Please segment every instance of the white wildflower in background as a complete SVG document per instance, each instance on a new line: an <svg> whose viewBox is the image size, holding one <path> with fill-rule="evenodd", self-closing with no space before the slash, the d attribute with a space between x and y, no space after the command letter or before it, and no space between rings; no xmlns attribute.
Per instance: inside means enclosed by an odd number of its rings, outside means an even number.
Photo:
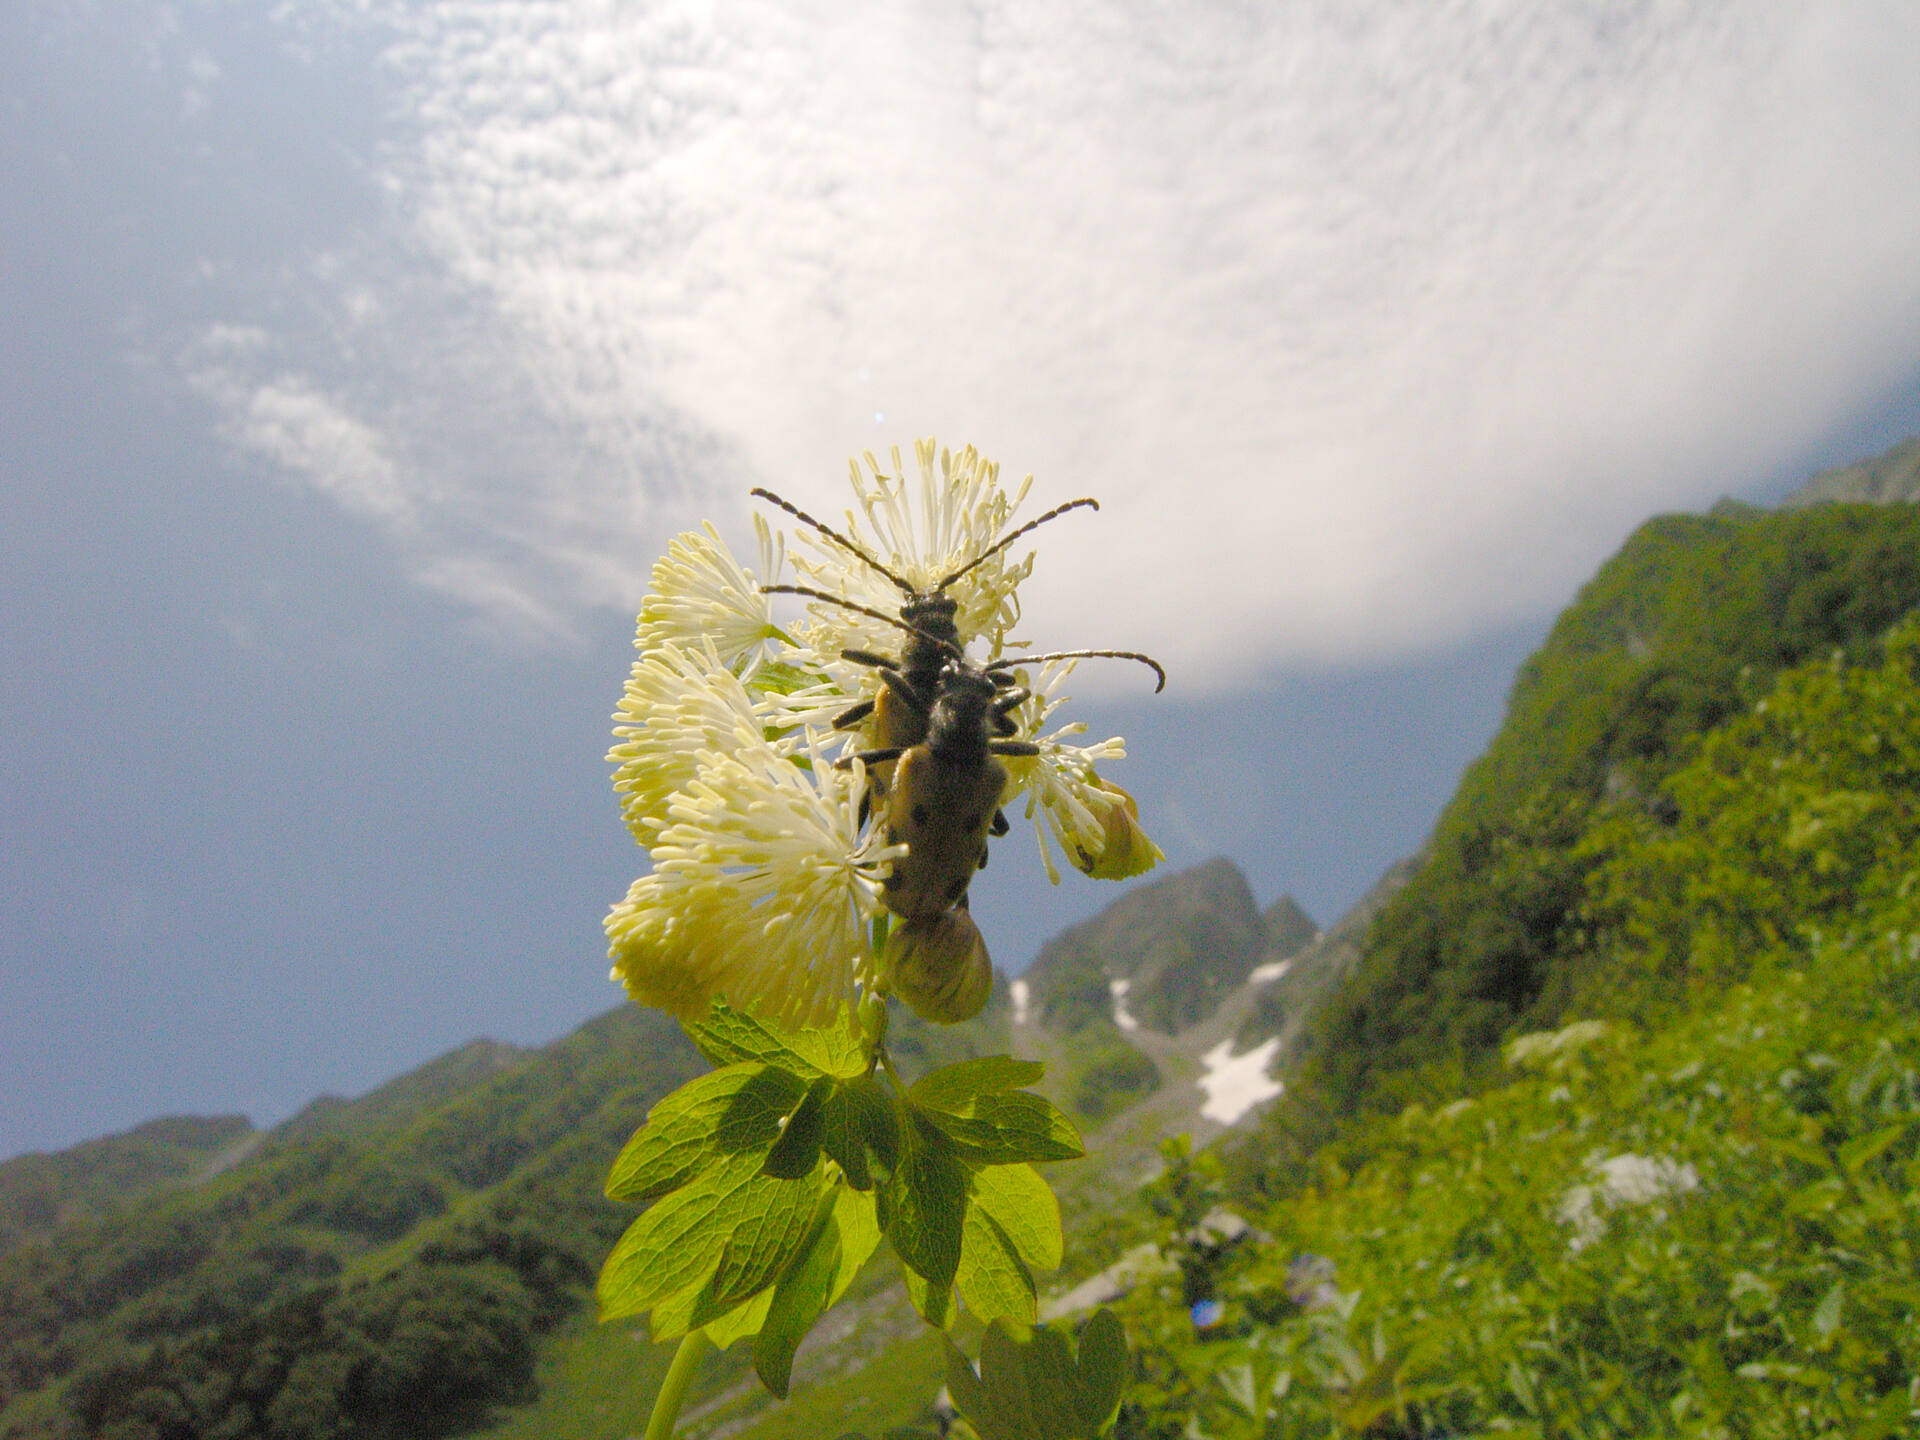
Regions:
<svg viewBox="0 0 1920 1440"><path fill-rule="evenodd" d="M890 616L949 579L960 643L999 656L1020 613L1015 590L1034 562L997 550L1032 477L1010 496L999 487L997 467L969 448L956 455L919 443L919 485L908 483L895 450L892 474L866 455L868 474L853 466L854 508L827 522L881 567L805 523L794 528L795 549L756 516L757 567L741 566L711 525L677 536L656 566L636 627L637 658L615 716L614 782L626 821L652 863L606 919L614 975L636 1000L697 1019L716 998L791 1026L827 1024L860 994L888 989L887 956L934 957L968 949L925 919L877 955L874 922L886 915L884 880L909 855L862 806L867 776L854 757L864 742L832 721L884 688L875 669L842 659L845 648L898 657L909 637L902 629L829 600L809 598L804 617L785 627L775 620L766 591L789 561L807 587ZM1094 770L1125 753L1118 738L1088 746L1070 742L1081 724L1047 729L1072 663L1052 663L1021 680L1034 694L1013 713L1018 738L1038 745L1038 757L1008 757L1007 806L1025 794L1049 874L1057 878L1048 838L1084 873L1110 879L1142 872L1163 857L1139 827L1133 799ZM940 987L916 975L920 994Z"/></svg>
<svg viewBox="0 0 1920 1440"><path fill-rule="evenodd" d="M1538 1068L1556 1072L1565 1070L1570 1062L1583 1051L1600 1041L1612 1038L1611 1028L1603 1021L1588 1020L1575 1022L1557 1031L1531 1032L1509 1041L1504 1050L1505 1063L1516 1069Z"/></svg>
<svg viewBox="0 0 1920 1440"><path fill-rule="evenodd" d="M1599 1240L1606 1231L1606 1210L1647 1206L1667 1196L1685 1194L1697 1189L1701 1181L1694 1165L1666 1158L1626 1153L1610 1157L1589 1159L1589 1168L1598 1172L1596 1184L1574 1186L1564 1195L1557 1212L1557 1220L1573 1229L1569 1247L1577 1251Z"/></svg>

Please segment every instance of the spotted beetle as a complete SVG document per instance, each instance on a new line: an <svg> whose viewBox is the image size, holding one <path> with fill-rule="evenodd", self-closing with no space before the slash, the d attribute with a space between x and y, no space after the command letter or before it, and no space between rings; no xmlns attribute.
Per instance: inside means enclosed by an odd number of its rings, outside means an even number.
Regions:
<svg viewBox="0 0 1920 1440"><path fill-rule="evenodd" d="M1076 508L1099 508L1092 498L1070 501L1018 528L923 592L856 543L765 488L752 493L783 509L898 586L906 597L897 616L803 585L770 585L765 592L796 594L860 613L905 632L899 659L868 650L843 649L841 659L875 669L881 681L879 691L833 718L837 729L866 728L873 745L838 763L864 762L870 782L861 802L861 819L876 814L886 841L907 846L883 882L883 901L898 920L887 942L894 990L926 1018L952 1022L978 1012L990 988L991 966L983 939L966 909L973 873L986 865L989 838L1009 829L1000 807L1010 778L1002 757L1038 756L1040 746L1018 738L1013 713L1031 694L1011 673L1012 667L1069 658L1106 657L1138 660L1156 671L1156 694L1166 683L1160 664L1138 652L1106 650L1068 651L975 663L967 658L956 621L959 602L947 591L953 583L1034 528Z"/></svg>
<svg viewBox="0 0 1920 1440"><path fill-rule="evenodd" d="M945 666L964 658L963 641L956 623L958 601L947 591L956 581L1039 526L1079 508L1099 509L1098 501L1087 496L1063 503L1013 531L923 592L857 543L766 488L755 488L749 493L776 506L829 539L902 590L906 598L897 617L806 586L778 585L763 587L766 592L798 594L869 615L906 632L908 639L898 660L865 650L843 650L842 659L876 668L884 683L877 694L834 717L835 729L854 729L871 720L869 735L878 750L904 750L925 739ZM1147 656L1118 651L1078 651L1056 656L1024 657L1018 661L996 661L984 667L997 687L1012 686L1012 677L1003 672L1010 665L1079 655L1138 659L1154 668L1159 679L1156 692L1165 686L1165 672ZM863 798L863 820L871 807L882 802L893 779L893 762L884 760L869 766L869 794ZM990 707L995 737L1006 738L1016 733L1010 714L1019 701ZM1005 822L996 813L994 834L1005 833Z"/></svg>
<svg viewBox="0 0 1920 1440"><path fill-rule="evenodd" d="M853 729L872 718L871 737L880 743L841 762L859 759L868 767L869 789L862 801L862 819L877 811L888 840L907 843L908 854L886 881L886 904L907 921L923 921L964 904L972 873L986 864L987 838L1009 829L999 805L1009 777L998 756L1037 756L1039 746L1018 739L1013 713L1031 694L1010 672L1013 667L1073 658L1133 659L1154 669L1157 693L1165 687L1165 671L1152 657L1126 650L1077 650L1003 658L980 665L968 660L953 620L956 604L943 588L1026 531L1088 500L1057 508L1010 535L926 592L916 591L849 541L765 490L754 491L819 529L908 590L909 599L900 617L810 587L783 585L764 586L765 592L797 594L861 613L907 633L902 660L863 650L842 650L842 659L876 669L882 681L880 693L834 717L835 728Z"/></svg>

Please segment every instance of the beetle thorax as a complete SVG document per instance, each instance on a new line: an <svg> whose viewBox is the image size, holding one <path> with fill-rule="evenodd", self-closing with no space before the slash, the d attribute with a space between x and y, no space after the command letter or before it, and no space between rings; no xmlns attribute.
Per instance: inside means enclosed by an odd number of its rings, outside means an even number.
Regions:
<svg viewBox="0 0 1920 1440"><path fill-rule="evenodd" d="M944 761L969 761L987 754L990 737L989 714L998 691L987 671L963 661L949 660L941 671L939 689L929 715L926 743L928 750Z"/></svg>
<svg viewBox="0 0 1920 1440"><path fill-rule="evenodd" d="M943 667L959 649L960 639L956 621L958 604L954 598L942 593L914 594L902 607L899 618L912 629L902 657L902 670L914 684L924 686L937 684Z"/></svg>

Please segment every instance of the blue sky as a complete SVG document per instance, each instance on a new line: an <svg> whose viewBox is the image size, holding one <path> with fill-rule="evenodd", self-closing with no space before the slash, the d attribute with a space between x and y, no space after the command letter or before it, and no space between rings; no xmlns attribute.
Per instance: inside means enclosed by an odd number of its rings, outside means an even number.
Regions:
<svg viewBox="0 0 1920 1440"><path fill-rule="evenodd" d="M1131 742L1125 777L1174 864L1234 857L1264 903L1289 890L1327 923L1420 838L1497 721L1511 672L1580 583L1642 517L1732 494L1761 501L1920 427L1920 13L1905 4L1592 6L866 6L501 4L17 4L1 10L0 443L0 838L0 1155L60 1146L164 1112L241 1110L271 1123L322 1091L354 1093L479 1033L535 1044L612 1003L598 923L636 864L600 763L647 568L670 534L706 516L743 541L752 484L835 511L849 454L934 434L1035 474L1036 504L1095 493L1105 508L1049 527L1024 608L1036 640L1152 650L1174 679L1149 701L1129 666L1082 670L1084 717ZM1019 834L999 843L973 906L1005 966L1114 893L1075 876L1053 891Z"/></svg>

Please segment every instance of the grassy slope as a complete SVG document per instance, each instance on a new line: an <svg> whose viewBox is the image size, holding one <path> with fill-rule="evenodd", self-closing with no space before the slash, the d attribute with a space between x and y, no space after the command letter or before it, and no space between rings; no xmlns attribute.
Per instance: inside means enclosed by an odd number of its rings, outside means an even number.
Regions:
<svg viewBox="0 0 1920 1440"><path fill-rule="evenodd" d="M254 1134L244 1116L168 1117L148 1122L127 1133L90 1141L56 1154L27 1154L0 1164L0 1254L27 1240L43 1238L62 1225L107 1217L164 1189L193 1182L227 1153L244 1144Z"/></svg>
<svg viewBox="0 0 1920 1440"><path fill-rule="evenodd" d="M407 1390L432 1372L457 1389L458 1338L483 1332L498 1351L480 1373L476 1404L492 1391L509 1395L535 1337L573 1306L623 1219L598 1193L605 1162L658 1096L696 1071L700 1062L673 1025L628 1009L605 1016L548 1049L517 1057L467 1050L416 1082L328 1112L324 1127L294 1126L224 1173L98 1224L74 1225L0 1262L0 1434L59 1436L130 1425L128 1433L191 1434L219 1423L247 1428L273 1407L280 1434L320 1434L339 1424L377 1435L410 1404ZM414 1327L411 1350L395 1327Z"/></svg>
<svg viewBox="0 0 1920 1440"><path fill-rule="evenodd" d="M1352 977L1315 1027L1314 1052L1260 1147L1297 1159L1329 1136L1343 1115L1456 1085L1487 1069L1504 1034L1552 1023L1589 979L1594 956L1580 941L1577 910L1588 864L1577 848L1594 808L1610 797L1651 796L1687 754L1691 737L1746 707L1782 667L1835 650L1868 654L1885 626L1920 603L1920 509L1835 504L1781 514L1728 507L1712 516L1666 516L1643 525L1587 585L1516 679L1505 726L1442 814L1422 869L1377 919Z"/></svg>
<svg viewBox="0 0 1920 1440"><path fill-rule="evenodd" d="M1920 631L1910 623L1889 639L1885 663L1809 662L1755 705L1703 736L1664 789L1665 807L1620 797L1594 827L1593 944L1609 954L1616 985L1592 997L1587 1019L1517 1046L1474 1097L1351 1119L1316 1156L1313 1172L1258 1217L1273 1242L1230 1257L1193 1256L1226 1317L1196 1335L1176 1285L1135 1294L1130 1329L1147 1343L1130 1440L1173 1440L1197 1414L1212 1434L1426 1434L1765 1436L1910 1434L1920 1418L1920 1228L1920 890ZM1253 1429L1240 1376L1251 1366L1291 1377L1285 1403ZM1317 1256L1338 1291L1303 1309L1288 1270L1302 1252Z"/></svg>

